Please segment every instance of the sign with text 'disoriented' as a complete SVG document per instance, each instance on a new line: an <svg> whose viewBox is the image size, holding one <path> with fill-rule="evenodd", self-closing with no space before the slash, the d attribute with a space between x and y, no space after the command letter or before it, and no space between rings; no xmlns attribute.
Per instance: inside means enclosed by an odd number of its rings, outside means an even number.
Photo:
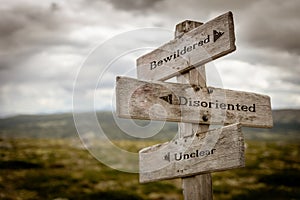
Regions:
<svg viewBox="0 0 300 200"><path fill-rule="evenodd" d="M266 95L215 88L211 87L205 88L201 88L196 85L163 82L157 81L150 82L124 77L117 77L116 92L116 112L119 117L136 119L155 120L207 124L227 124L240 123L244 126L253 127L269 128L273 126L270 98Z"/></svg>
<svg viewBox="0 0 300 200"><path fill-rule="evenodd" d="M244 167L245 163L244 152L244 140L240 124L234 124L203 133L198 133L189 137L179 138L163 144L156 145L142 149L139 153L139 158L140 182L142 183L160 180L191 176L196 174L207 173L226 170L235 168Z"/></svg>
<svg viewBox="0 0 300 200"><path fill-rule="evenodd" d="M186 33L181 37L172 40L164 45L145 55L144 55L137 59L137 73L138 79L149 80L166 80L174 76L206 63L236 50L235 43L234 26L232 13L228 12Z"/></svg>

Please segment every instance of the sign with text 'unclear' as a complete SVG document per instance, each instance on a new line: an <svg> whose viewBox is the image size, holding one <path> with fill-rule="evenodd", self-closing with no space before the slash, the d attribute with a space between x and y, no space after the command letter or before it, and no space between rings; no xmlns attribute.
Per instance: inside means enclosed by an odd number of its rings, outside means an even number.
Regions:
<svg viewBox="0 0 300 200"><path fill-rule="evenodd" d="M140 161L139 163L140 167L140 182L148 182L167 179L190 176L196 174L220 171L241 167L245 166L244 149L244 140L240 124L234 124L213 130L211 130L205 133L196 134L189 137L174 139L171 141L163 144L159 144L142 149L139 153Z"/></svg>

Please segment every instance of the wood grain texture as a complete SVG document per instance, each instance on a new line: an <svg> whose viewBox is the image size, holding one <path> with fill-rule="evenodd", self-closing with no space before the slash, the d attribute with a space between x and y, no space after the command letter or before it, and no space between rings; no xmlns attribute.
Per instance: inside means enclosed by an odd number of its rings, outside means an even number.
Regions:
<svg viewBox="0 0 300 200"><path fill-rule="evenodd" d="M233 19L232 13L228 12L192 30L177 37L164 45L145 55L137 59L137 71L138 79L149 80L166 80L172 77L213 60L236 50ZM219 32L223 34L219 37L215 37Z"/></svg>
<svg viewBox="0 0 300 200"><path fill-rule="evenodd" d="M238 124L233 124L228 126L203 133L198 133L194 135L182 138L175 139L169 142L152 146L141 150L139 153L140 161L140 182L146 182L191 176L196 174L207 173L226 170L239 167L243 167L245 163L244 156L244 139L241 130L241 126Z"/></svg>
<svg viewBox="0 0 300 200"><path fill-rule="evenodd" d="M152 120L163 120L177 122L182 122L208 124L227 124L240 123L244 126L253 127L269 128L273 126L272 114L271 110L270 97L264 95L253 93L236 91L210 87L208 88L202 88L196 85L173 83L169 83L157 81L150 82L124 77L117 77L116 94L117 116L125 118Z"/></svg>
<svg viewBox="0 0 300 200"><path fill-rule="evenodd" d="M182 186L184 199L203 200L213 200L212 183L212 178L210 173L205 174L196 174L195 176L183 177L182 180ZM187 73L177 76L177 83L188 83L192 85L198 85L202 88L207 88L206 81L206 72L204 65L196 69L192 69ZM190 135L194 135L194 133L199 132L205 134L209 129L209 125L201 125L196 123L190 124L192 123L178 123L179 131L180 134L179 137L185 137Z"/></svg>
<svg viewBox="0 0 300 200"><path fill-rule="evenodd" d="M195 200L212 200L213 198L212 185L212 181L211 174L209 173L207 174L203 174L195 176L190 177L186 177L182 179L183 181L183 186L182 184L184 199L186 200L190 199Z"/></svg>
<svg viewBox="0 0 300 200"><path fill-rule="evenodd" d="M182 186L184 199L203 200L213 200L212 183L212 178L210 173L207 174L198 174L194 176L184 177L182 179ZM206 73L205 66L203 65L195 69L195 68L191 70L187 73L178 75L177 80L178 83L185 83L193 85L198 85L203 88L207 87L206 82ZM180 122L178 125L178 137L183 138L189 136L193 136L197 132L202 132L204 133L208 131L210 125L202 125L195 123L194 124L188 123L184 123ZM203 23L199 22L187 20L183 22L176 25L175 34L175 38L183 37L182 35L197 27L202 25Z"/></svg>

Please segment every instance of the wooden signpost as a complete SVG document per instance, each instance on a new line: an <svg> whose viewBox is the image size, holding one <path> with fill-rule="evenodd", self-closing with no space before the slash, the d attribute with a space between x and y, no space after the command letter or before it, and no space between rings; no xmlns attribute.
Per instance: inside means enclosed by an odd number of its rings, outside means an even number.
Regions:
<svg viewBox="0 0 300 200"><path fill-rule="evenodd" d="M117 113L119 117L152 120L162 120L178 122L178 134L176 138L169 142L145 148L139 151L140 163L140 183L176 178L182 178L182 183L184 199L191 200L205 200L212 199L212 189L211 172L226 170L245 166L244 149L244 139L241 130L241 126L268 128L272 127L273 123L271 112L270 97L254 93L235 91L206 86L205 66L203 64L227 54L235 50L235 38L232 12L228 12L204 24L192 21L184 21L176 26L175 39L153 51L137 59L137 69L138 79L122 77L117 77L116 94ZM209 124L224 124L222 128L209 131ZM160 82L177 75L177 83Z"/></svg>

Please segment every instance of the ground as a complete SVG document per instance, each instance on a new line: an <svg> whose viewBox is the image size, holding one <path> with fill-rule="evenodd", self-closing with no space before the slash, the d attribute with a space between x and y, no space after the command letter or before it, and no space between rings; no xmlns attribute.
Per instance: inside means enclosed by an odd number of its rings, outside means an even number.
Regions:
<svg viewBox="0 0 300 200"><path fill-rule="evenodd" d="M32 200L36 199L63 200L91 199L110 200L136 200L178 200L183 199L180 179L144 184L138 183L138 174L120 172L103 165L84 149L80 148L79 141L72 139L0 139L0 199L7 200ZM246 168L213 173L213 191L214 199L265 199L300 199L300 143L278 142L246 141ZM143 146L148 146L156 142L128 141L122 140L114 143L135 153Z"/></svg>

